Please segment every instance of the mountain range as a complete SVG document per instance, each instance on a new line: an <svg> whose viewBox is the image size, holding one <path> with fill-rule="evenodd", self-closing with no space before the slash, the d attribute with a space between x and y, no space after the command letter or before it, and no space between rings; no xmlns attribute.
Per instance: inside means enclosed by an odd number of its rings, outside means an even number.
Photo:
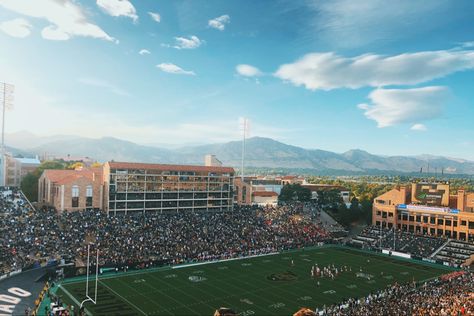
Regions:
<svg viewBox="0 0 474 316"><path fill-rule="evenodd" d="M287 172L294 171L317 174L363 174L386 173L410 173L419 172L421 167L426 172L429 164L430 171L441 173L442 168L445 174L474 174L474 162L462 159L431 155L409 156L385 156L375 155L359 149L355 149L342 153L338 153L316 149L307 149L286 144L269 138L253 137L246 140L245 157L246 168ZM106 161L111 160L120 161L165 163L202 164L205 154L214 154L226 165L238 168L241 164L242 146L242 141L233 141L225 143L179 147L171 146L167 148L139 144L111 137L105 137L96 139L77 136L61 135L46 137L41 137L24 131L6 135L6 142L11 153L23 155L46 155L80 157L89 157L98 161Z"/></svg>

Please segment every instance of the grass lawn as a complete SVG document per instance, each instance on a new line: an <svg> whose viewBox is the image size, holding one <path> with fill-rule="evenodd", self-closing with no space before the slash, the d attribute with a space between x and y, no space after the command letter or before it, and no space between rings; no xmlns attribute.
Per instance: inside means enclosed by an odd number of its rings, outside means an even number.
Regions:
<svg viewBox="0 0 474 316"><path fill-rule="evenodd" d="M155 270L104 275L99 280L97 306L88 301L85 305L88 312L93 315L212 315L217 307L230 307L243 316L256 315L291 315L301 307L313 308L338 302L344 298L364 296L395 282L401 283L426 280L450 272L442 266L427 265L405 260L338 247L322 247L278 254L198 265ZM66 281L59 288L58 293L67 304L76 304L85 298L85 281ZM313 279L310 274L311 266L316 263L321 267L333 264L338 267L346 265L353 271L343 272L333 280L326 278ZM364 274L371 274L370 280L360 275L360 268ZM90 283L90 294L95 292ZM285 280L271 280L281 278ZM320 282L319 288L316 279Z"/></svg>

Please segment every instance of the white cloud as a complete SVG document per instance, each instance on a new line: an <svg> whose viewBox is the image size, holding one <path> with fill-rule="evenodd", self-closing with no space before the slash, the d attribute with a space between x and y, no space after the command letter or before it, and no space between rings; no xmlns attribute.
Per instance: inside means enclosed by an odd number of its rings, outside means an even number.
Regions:
<svg viewBox="0 0 474 316"><path fill-rule="evenodd" d="M343 57L331 52L325 53L309 53L293 63L281 65L274 75L279 78L290 82L298 86L302 85L311 90L329 90L339 88L350 88L354 89L366 86L380 87L390 85L409 85L421 83L445 76L451 73L474 68L474 51L464 50L444 50L440 51L427 51L415 53L408 53L392 56L385 56L373 54L365 54L350 58Z"/></svg>
<svg viewBox="0 0 474 316"><path fill-rule="evenodd" d="M420 131L426 131L427 129L425 125L423 124L418 123L416 124L415 124L410 128L411 130Z"/></svg>
<svg viewBox="0 0 474 316"><path fill-rule="evenodd" d="M369 119L376 121L379 128L391 126L402 123L416 123L420 121L432 119L441 115L449 94L447 87L435 86L410 89L376 89L369 94L371 104L362 104L357 107L365 111L364 115Z"/></svg>
<svg viewBox="0 0 474 316"><path fill-rule="evenodd" d="M245 64L240 64L236 66L236 70L239 75L247 77L252 77L261 76L262 74L262 72L257 68L251 65Z"/></svg>
<svg viewBox="0 0 474 316"><path fill-rule="evenodd" d="M126 91L120 88L119 88L105 80L94 78L79 78L78 81L83 84L94 87L104 89L117 95L122 96L130 96L130 94Z"/></svg>
<svg viewBox="0 0 474 316"><path fill-rule="evenodd" d="M216 18L212 19L208 21L208 26L212 28L214 28L221 31L224 31L225 27L226 24L230 23L230 16L228 15L223 15Z"/></svg>
<svg viewBox="0 0 474 316"><path fill-rule="evenodd" d="M159 13L149 12L148 13L153 20L158 23L161 22L161 17Z"/></svg>
<svg viewBox="0 0 474 316"><path fill-rule="evenodd" d="M166 44L162 44L162 46L167 47L172 47L178 49L193 49L197 48L202 45L205 42L201 40L198 37L193 35L187 38L185 37L175 37L175 43L174 45Z"/></svg>
<svg viewBox="0 0 474 316"><path fill-rule="evenodd" d="M139 52L140 55L152 54L151 53L149 50L145 49L141 49Z"/></svg>
<svg viewBox="0 0 474 316"><path fill-rule="evenodd" d="M123 16L131 18L135 23L138 19L136 12L136 10L132 3L127 0L97 0L96 4L108 14L115 17Z"/></svg>
<svg viewBox="0 0 474 316"><path fill-rule="evenodd" d="M24 38L30 35L32 26L26 19L21 18L17 18L15 19L3 22L0 25L0 30L10 36L20 38Z"/></svg>
<svg viewBox="0 0 474 316"><path fill-rule="evenodd" d="M194 75L196 75L194 71L191 71L185 70L178 66L174 64L170 63L162 63L157 65L156 66L156 67L164 72L170 73L173 74Z"/></svg>
<svg viewBox="0 0 474 316"><path fill-rule="evenodd" d="M34 2L26 0L1 0L0 5L17 13L31 17L45 19L51 24L45 27L42 31L42 37L51 40L67 40L75 36L89 37L117 42L119 42L110 36L98 26L88 21L81 7L71 0L63 0L59 1L53 0L35 0Z"/></svg>

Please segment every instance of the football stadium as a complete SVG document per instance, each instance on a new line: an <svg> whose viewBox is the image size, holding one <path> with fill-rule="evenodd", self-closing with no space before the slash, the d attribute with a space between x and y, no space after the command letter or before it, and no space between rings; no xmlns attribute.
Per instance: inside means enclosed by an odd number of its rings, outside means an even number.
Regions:
<svg viewBox="0 0 474 316"><path fill-rule="evenodd" d="M171 0L0 0L0 316L474 316L474 0L389 1L375 0Z"/></svg>
<svg viewBox="0 0 474 316"><path fill-rule="evenodd" d="M237 311L239 315L290 315L302 307L323 309L351 297L363 297L382 289L393 283L410 284L414 287L454 270L441 266L416 262L335 246L327 246L263 255L204 263L179 265L165 268L121 273L113 272L100 276L97 288L97 304L85 303L85 310L87 314L144 315L212 315L218 306L230 307ZM78 308L85 296L86 284L83 277L64 281L57 288L58 295L66 302ZM322 269L329 267L335 271L333 276L311 276L312 266ZM94 280L89 280L89 295L95 295Z"/></svg>

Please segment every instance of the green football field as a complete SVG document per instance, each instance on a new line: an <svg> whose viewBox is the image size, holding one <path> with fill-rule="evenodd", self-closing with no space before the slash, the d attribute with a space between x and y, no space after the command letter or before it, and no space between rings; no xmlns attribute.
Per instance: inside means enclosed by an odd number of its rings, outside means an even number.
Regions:
<svg viewBox="0 0 474 316"><path fill-rule="evenodd" d="M364 296L395 282L401 283L426 280L450 271L441 266L428 265L386 256L337 247L322 247L257 257L204 264L100 276L99 280L97 306L88 301L85 306L89 314L96 315L212 315L217 307L230 307L241 315L291 315L301 307L315 308L339 302L344 298ZM85 281L65 281L59 288L58 293L66 303L76 305L85 298ZM338 267L346 265L353 270L344 272L333 280L326 278L313 279L310 272L312 265L317 263L320 268L332 264ZM321 283L318 287L316 279ZM94 291L90 284L90 292Z"/></svg>

